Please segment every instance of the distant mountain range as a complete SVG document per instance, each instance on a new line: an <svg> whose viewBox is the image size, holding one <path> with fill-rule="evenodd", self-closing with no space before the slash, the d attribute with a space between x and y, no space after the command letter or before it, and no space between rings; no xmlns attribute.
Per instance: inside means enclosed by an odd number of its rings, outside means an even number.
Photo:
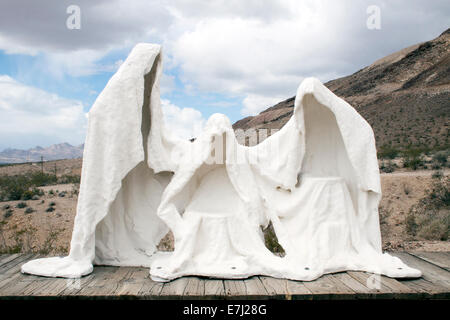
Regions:
<svg viewBox="0 0 450 320"><path fill-rule="evenodd" d="M450 29L446 29L438 38L411 46L376 61L371 65L362 69L351 75L330 81L324 84L333 92L348 102L370 123L374 130L378 149L406 149L410 148L423 149L440 149L449 148L450 120ZM293 111L295 97L292 97L265 110L258 115L244 118L238 121L232 126L236 129L280 129L289 119Z"/></svg>
<svg viewBox="0 0 450 320"><path fill-rule="evenodd" d="M59 144L55 144L45 148L39 146L27 150L15 149L8 148L0 152L0 163L13 163L34 162L41 161L42 156L44 161L51 160L67 159L82 158L83 153L84 144L73 146L68 143L61 143Z"/></svg>

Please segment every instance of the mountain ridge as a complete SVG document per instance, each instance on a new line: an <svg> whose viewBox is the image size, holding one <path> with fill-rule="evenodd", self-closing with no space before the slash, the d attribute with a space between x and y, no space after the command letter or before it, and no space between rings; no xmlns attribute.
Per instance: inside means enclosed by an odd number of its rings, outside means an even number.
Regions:
<svg viewBox="0 0 450 320"><path fill-rule="evenodd" d="M15 163L34 162L41 161L42 156L44 161L52 160L69 159L81 158L83 154L84 144L74 146L66 142L62 142L64 143L55 144L45 147L37 146L26 150L13 148L7 148L0 152L0 163Z"/></svg>
<svg viewBox="0 0 450 320"><path fill-rule="evenodd" d="M450 28L434 39L410 46L377 60L370 65L357 71L353 74L326 82L325 86L352 105L369 123L374 130L378 149L445 149L449 147L450 83ZM280 129L289 119L292 114L295 97L291 97L268 108L257 115L244 118L232 124L234 129Z"/></svg>

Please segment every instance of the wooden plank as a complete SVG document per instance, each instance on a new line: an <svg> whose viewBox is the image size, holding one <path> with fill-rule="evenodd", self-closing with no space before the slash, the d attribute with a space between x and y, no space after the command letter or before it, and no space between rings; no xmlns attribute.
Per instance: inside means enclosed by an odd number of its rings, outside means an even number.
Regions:
<svg viewBox="0 0 450 320"><path fill-rule="evenodd" d="M330 275L326 274L317 279L313 281L304 282L305 287L313 293L313 299L323 299L340 298L347 299L352 298L355 292L338 280Z"/></svg>
<svg viewBox="0 0 450 320"><path fill-rule="evenodd" d="M83 281L82 278L69 279L63 278L57 278L49 282L48 285L43 286L32 291L32 296L41 296L52 297L61 296L61 293L65 291L77 290L81 290Z"/></svg>
<svg viewBox="0 0 450 320"><path fill-rule="evenodd" d="M367 285L362 283L349 275L348 273L344 272L339 272L341 273L332 274L331 276L336 279L337 279L343 283L352 290L354 291L358 298L367 298L373 293L371 289L367 287Z"/></svg>
<svg viewBox="0 0 450 320"><path fill-rule="evenodd" d="M391 278L381 275L371 273L363 272L348 272L349 275L355 279L359 280L362 285L366 287L368 293L390 293L394 296L405 294L415 294L416 291L404 285L395 279Z"/></svg>
<svg viewBox="0 0 450 320"><path fill-rule="evenodd" d="M428 281L439 285L450 290L450 272L444 269L426 261L405 252L396 252L391 254L401 259L404 263L413 268L421 270L423 275L423 278Z"/></svg>
<svg viewBox="0 0 450 320"><path fill-rule="evenodd" d="M115 298L168 299L216 298L241 299L266 299L270 298L289 299L338 299L395 298L450 299L450 274L448 267L449 253L420 253L390 253L402 259L409 266L419 269L423 272L423 279L394 279L378 275L378 287L369 281L376 275L369 273L352 271L326 275L314 281L309 282L293 281L268 277L254 277L236 280L205 279L196 277L183 277L167 283L159 283L151 280L148 268L120 267L96 267L91 275L77 279L49 278L20 274L22 264L39 255L6 255L0 257L0 297L67 296L73 295L97 298L107 297Z"/></svg>
<svg viewBox="0 0 450 320"><path fill-rule="evenodd" d="M144 280L144 282L142 287L138 294L139 296L144 298L147 299L155 299L160 298L161 294L163 287L164 289L165 283L153 281L150 277L150 275L148 275Z"/></svg>
<svg viewBox="0 0 450 320"><path fill-rule="evenodd" d="M223 297L225 294L225 290L223 281L218 279L208 279L205 283L205 295L211 297Z"/></svg>
<svg viewBox="0 0 450 320"><path fill-rule="evenodd" d="M119 268L111 273L110 276L104 278L106 282L106 284L102 285L101 288L96 291L96 295L105 296L116 296L119 288L121 284L124 280L129 278L132 272L132 268L128 267L119 267Z"/></svg>
<svg viewBox="0 0 450 320"><path fill-rule="evenodd" d="M277 298L285 298L287 290L287 280L283 279L272 278L272 277L261 276L260 279L265 288L267 292L271 297L272 298L276 297Z"/></svg>
<svg viewBox="0 0 450 320"><path fill-rule="evenodd" d="M0 276L3 274L7 273L9 269L13 268L19 265L19 271L21 266L21 265L28 261L38 257L38 255L36 254L20 254L20 255L10 260L2 265L0 269Z"/></svg>
<svg viewBox="0 0 450 320"><path fill-rule="evenodd" d="M399 282L417 292L416 296L417 298L438 299L450 299L450 293L448 289L438 284L430 282L422 278L417 279L398 279Z"/></svg>
<svg viewBox="0 0 450 320"><path fill-rule="evenodd" d="M286 298L287 300L296 299L310 299L312 294L310 290L306 287L304 283L300 281L295 281L287 280L286 291L287 289Z"/></svg>
<svg viewBox="0 0 450 320"><path fill-rule="evenodd" d="M246 289L244 281L245 280L239 279L235 280L224 280L223 283L224 283L225 295L229 298L241 298L245 296L246 296Z"/></svg>
<svg viewBox="0 0 450 320"><path fill-rule="evenodd" d="M201 279L197 277L188 277L188 282L182 295L186 298L199 297L203 297L205 292L205 280Z"/></svg>
<svg viewBox="0 0 450 320"><path fill-rule="evenodd" d="M448 271L450 271L450 254L447 252L410 252L411 255L415 256L424 260L428 262L436 265Z"/></svg>
<svg viewBox="0 0 450 320"><path fill-rule="evenodd" d="M28 274L24 274L20 273L20 269L18 267L17 274L14 278L14 285L12 285L7 288L3 288L4 295L17 296L28 296L41 295L50 296L55 295L62 291L67 280L68 279L45 277L32 275ZM37 255L32 258L43 258L46 256ZM25 261L19 264L21 267Z"/></svg>
<svg viewBox="0 0 450 320"><path fill-rule="evenodd" d="M244 284L246 288L246 295L251 297L252 298L260 298L264 297L268 295L268 293L260 278L256 276L252 277L244 280Z"/></svg>
<svg viewBox="0 0 450 320"><path fill-rule="evenodd" d="M373 297L386 299L390 299L394 297L394 293L391 288L387 286L382 276L370 273L357 271L348 271L347 274L351 277L359 282L368 289L368 293L370 293L370 296Z"/></svg>
<svg viewBox="0 0 450 320"><path fill-rule="evenodd" d="M80 291L87 287L91 283L97 278L102 276L102 274L109 272L109 268L103 268L95 267L92 273L83 277L74 279L66 279L66 286L62 291L58 293L58 296L75 296L79 295Z"/></svg>
<svg viewBox="0 0 450 320"><path fill-rule="evenodd" d="M124 278L117 288L116 295L123 296L134 296L138 295L147 280L152 281L149 278L149 268L137 267L135 268L130 268L130 272L128 273L128 277Z"/></svg>
<svg viewBox="0 0 450 320"><path fill-rule="evenodd" d="M115 290L116 282L115 273L121 269L119 267L103 266L98 266L94 268L94 276L91 281L90 281L77 292L76 295L89 296L102 296L109 295L111 291Z"/></svg>
<svg viewBox="0 0 450 320"><path fill-rule="evenodd" d="M181 299L183 295L185 289L189 281L189 277L183 277L175 279L169 282L164 283L164 285L160 293L160 297L165 298L170 298L168 297Z"/></svg>
<svg viewBox="0 0 450 320"><path fill-rule="evenodd" d="M20 271L21 267L25 262L39 256L36 254L23 254L16 258L3 265L2 272L0 275L0 295L4 295L3 293L3 289L14 284L22 275Z"/></svg>
<svg viewBox="0 0 450 320"><path fill-rule="evenodd" d="M2 266L7 263L13 260L23 254L21 254L15 253L17 254L13 254L9 255L5 254L0 257L0 273L2 273Z"/></svg>

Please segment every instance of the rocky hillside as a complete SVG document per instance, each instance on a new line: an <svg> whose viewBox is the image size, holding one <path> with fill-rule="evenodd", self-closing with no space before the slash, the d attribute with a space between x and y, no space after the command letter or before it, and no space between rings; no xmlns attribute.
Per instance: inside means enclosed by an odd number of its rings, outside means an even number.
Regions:
<svg viewBox="0 0 450 320"><path fill-rule="evenodd" d="M373 127L379 149L443 149L449 147L450 86L450 28L435 39L406 48L381 59L349 76L330 81L325 84L328 88L351 104ZM294 102L294 96L273 106L253 117L248 117L238 121L232 126L236 129L261 128L281 128L289 119L292 114Z"/></svg>
<svg viewBox="0 0 450 320"><path fill-rule="evenodd" d="M62 143L60 144L55 144L45 148L39 146L27 150L15 149L6 149L0 153L0 163L15 163L32 162L41 161L41 155L44 160L72 159L82 157L84 145L74 146L68 143Z"/></svg>

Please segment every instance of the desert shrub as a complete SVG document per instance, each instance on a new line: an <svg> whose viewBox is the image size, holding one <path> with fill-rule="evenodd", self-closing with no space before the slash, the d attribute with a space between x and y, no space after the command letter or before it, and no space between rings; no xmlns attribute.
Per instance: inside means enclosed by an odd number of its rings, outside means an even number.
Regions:
<svg viewBox="0 0 450 320"><path fill-rule="evenodd" d="M57 183L57 177L54 175L41 172L34 172L30 177L31 181L30 182L32 186L44 186L51 185Z"/></svg>
<svg viewBox="0 0 450 320"><path fill-rule="evenodd" d="M6 210L6 211L3 216L4 216L5 219L11 217L13 213L13 210L11 209L10 209Z"/></svg>
<svg viewBox="0 0 450 320"><path fill-rule="evenodd" d="M391 211L388 209L382 206L380 206L379 209L379 217L380 225L388 224L387 223L387 218L391 215Z"/></svg>
<svg viewBox="0 0 450 320"><path fill-rule="evenodd" d="M22 175L6 176L7 175L0 176L0 197L3 201L24 200L31 200L35 195L42 196L43 194L42 190L36 188L45 185L57 180L54 176L39 172L35 172L31 173L30 172Z"/></svg>
<svg viewBox="0 0 450 320"><path fill-rule="evenodd" d="M390 161L382 161L380 165L380 170L385 173L391 173L395 171L395 169L397 166L396 164L389 160Z"/></svg>
<svg viewBox="0 0 450 320"><path fill-rule="evenodd" d="M414 236L416 235L418 226L415 217L415 215L411 212L406 216L405 220L406 230L409 234Z"/></svg>
<svg viewBox="0 0 450 320"><path fill-rule="evenodd" d="M35 196L43 196L44 192L38 188L38 187L61 183L61 184L70 183L78 184L80 181L80 176L65 175L58 177L54 176L56 175L40 172L30 172L20 175L8 176L6 175L0 176L0 201L27 200L31 200ZM48 194L54 194L54 190L50 190Z"/></svg>
<svg viewBox="0 0 450 320"><path fill-rule="evenodd" d="M56 205L56 203L52 201L52 202L49 203L49 206L52 207Z"/></svg>
<svg viewBox="0 0 450 320"><path fill-rule="evenodd" d="M27 207L27 203L25 202L19 202L18 204L17 202L16 208L23 208Z"/></svg>
<svg viewBox="0 0 450 320"><path fill-rule="evenodd" d="M398 156L399 152L398 150L390 146L386 145L383 146L378 149L378 158L383 159L393 159Z"/></svg>
<svg viewBox="0 0 450 320"><path fill-rule="evenodd" d="M34 209L30 207L26 208L24 212L25 214L29 214L34 212Z"/></svg>
<svg viewBox="0 0 450 320"><path fill-rule="evenodd" d="M436 171L432 174L432 178L435 179L440 179L444 176L443 175L442 171L436 170L438 171Z"/></svg>
<svg viewBox="0 0 450 320"><path fill-rule="evenodd" d="M410 155L406 157L405 157L403 161L403 165L405 168L409 168L413 170L417 170L419 168L424 165L424 161L420 155Z"/></svg>
<svg viewBox="0 0 450 320"><path fill-rule="evenodd" d="M22 199L22 194L28 190L28 183L27 179L23 176L0 176L0 197L3 201L18 200Z"/></svg>
<svg viewBox="0 0 450 320"><path fill-rule="evenodd" d="M7 205L2 206L2 210L6 210L10 209L11 206L9 204L5 204Z"/></svg>
<svg viewBox="0 0 450 320"><path fill-rule="evenodd" d="M42 254L49 254L52 250L57 239L59 235L65 229L61 229L59 230L54 230L50 231L50 232L42 245L39 250L39 253Z"/></svg>
<svg viewBox="0 0 450 320"><path fill-rule="evenodd" d="M71 183L75 184L80 183L80 176L74 175L65 175L58 178L58 183L61 184L67 184Z"/></svg>
<svg viewBox="0 0 450 320"><path fill-rule="evenodd" d="M450 231L450 193L449 189L450 185L450 179L447 177L442 177L439 179L435 179L430 190L427 191L425 197L420 200L418 204L412 207L405 220L406 230L410 235L415 236L419 239L434 240L448 240Z"/></svg>
<svg viewBox="0 0 450 320"><path fill-rule="evenodd" d="M441 165L445 165L447 164L447 160L449 156L450 151L448 150L443 150L435 153L432 158L434 162L435 162Z"/></svg>
<svg viewBox="0 0 450 320"><path fill-rule="evenodd" d="M55 208L53 207L48 207L46 210L46 212L51 212L55 211Z"/></svg>
<svg viewBox="0 0 450 320"><path fill-rule="evenodd" d="M444 241L448 240L449 232L449 226L448 215L445 217L441 217L441 219L435 219L426 224L422 227L418 233L418 237L423 239L430 240L439 240Z"/></svg>

